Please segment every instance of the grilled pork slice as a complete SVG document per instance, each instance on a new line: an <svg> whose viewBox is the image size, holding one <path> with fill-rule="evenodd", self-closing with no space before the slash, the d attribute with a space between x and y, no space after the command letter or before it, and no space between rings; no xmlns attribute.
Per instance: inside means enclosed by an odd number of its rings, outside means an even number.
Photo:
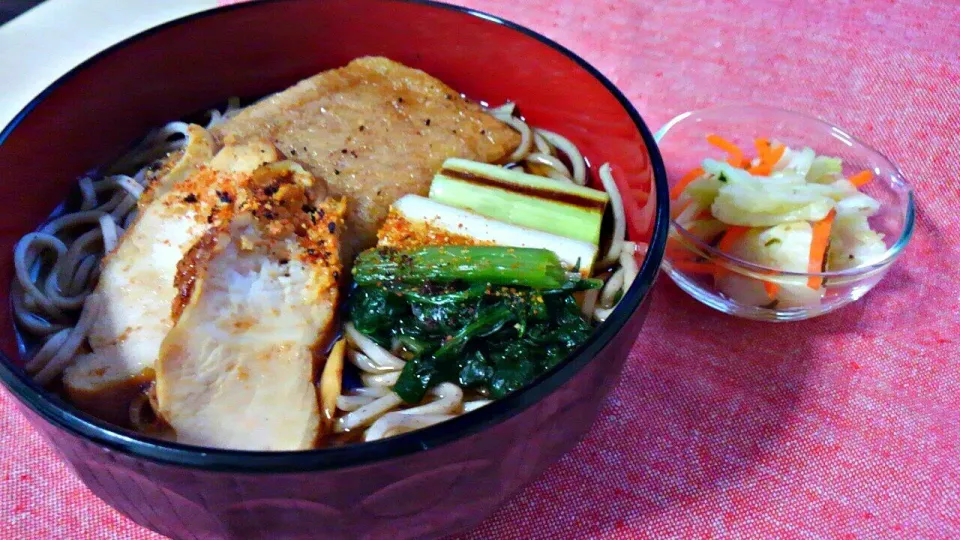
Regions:
<svg viewBox="0 0 960 540"><path fill-rule="evenodd" d="M465 99L442 82L423 72L381 57L363 57L350 62L347 66L318 74L247 108L213 131L227 142L259 137L274 141L286 158L298 161L317 177L326 180L333 196L347 196L349 201L347 224L352 234L345 240L344 259L375 243L376 231L386 217L389 205L405 194L426 195L433 176L447 158L458 157L487 162L500 162L518 146L521 138L517 132L484 112L479 105Z"/></svg>
<svg viewBox="0 0 960 540"><path fill-rule="evenodd" d="M152 378L154 365L162 341L173 324L169 308L177 293L174 281L178 263L189 248L233 208L232 200L239 184L244 182L254 168L278 158L273 147L260 141L253 141L241 147L228 147L217 153L213 139L202 127L190 126L187 147L166 173L154 180L140 201L137 218L123 235L114 251L105 258L97 287L93 293L101 303L102 309L89 334L91 352L81 356L63 373L66 392L80 408L119 425L128 425L128 404Z"/></svg>
<svg viewBox="0 0 960 540"><path fill-rule="evenodd" d="M314 377L333 328L340 272L339 239L346 204L343 199L324 199L324 187L294 162L278 162L255 171L249 189L239 194L237 215L197 243L180 264L178 283L183 301L175 303L173 313L178 320L163 342L156 368L156 391L159 415L174 428L178 442L210 447L249 450L294 450L314 447L321 423Z"/></svg>

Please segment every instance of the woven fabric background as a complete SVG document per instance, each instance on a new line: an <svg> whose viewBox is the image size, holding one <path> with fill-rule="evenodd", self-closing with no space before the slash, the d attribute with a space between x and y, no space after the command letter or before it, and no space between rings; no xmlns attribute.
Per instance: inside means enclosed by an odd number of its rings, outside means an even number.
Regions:
<svg viewBox="0 0 960 540"><path fill-rule="evenodd" d="M621 87L654 130L678 112L718 103L761 102L818 115L848 129L891 157L917 189L918 224L912 244L884 282L858 303L814 321L777 325L747 322L716 313L690 299L665 277L656 287L650 317L619 384L587 439L466 538L552 538L725 537L960 538L960 243L957 239L960 187L960 2L814 0L632 2L559 0L519 2L472 0L465 4L524 24L575 50ZM22 419L6 392L0 395L0 538L155 538L92 496Z"/></svg>

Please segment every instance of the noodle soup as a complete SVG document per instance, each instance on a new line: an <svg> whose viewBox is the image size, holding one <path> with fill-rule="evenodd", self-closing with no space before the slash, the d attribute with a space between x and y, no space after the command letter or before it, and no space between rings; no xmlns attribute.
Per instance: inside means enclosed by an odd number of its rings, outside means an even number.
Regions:
<svg viewBox="0 0 960 540"><path fill-rule="evenodd" d="M22 239L16 248L13 304L19 332L34 346L26 368L39 382L56 387L80 407L112 423L158 437L199 446L254 450L296 450L337 443L375 440L426 427L475 410L523 386L567 357L613 310L634 279L647 245L627 241L623 203L607 163L591 171L577 147L560 134L528 125L515 104L485 109L428 75L382 58L362 58L242 109L235 100L209 114L205 126L174 121L147 135L133 150L96 175L79 180L80 202ZM588 188L592 175L603 189Z"/></svg>

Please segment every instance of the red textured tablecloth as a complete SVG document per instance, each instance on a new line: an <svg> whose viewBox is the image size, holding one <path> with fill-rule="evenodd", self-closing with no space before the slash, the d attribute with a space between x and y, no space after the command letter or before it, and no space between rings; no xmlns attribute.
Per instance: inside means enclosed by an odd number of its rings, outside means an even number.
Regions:
<svg viewBox="0 0 960 540"><path fill-rule="evenodd" d="M748 322L722 315L695 302L664 277L655 289L651 314L619 384L589 436L467 538L797 537L932 538L960 537L960 242L957 238L960 158L960 2L897 1L628 2L561 0L517 2L473 1L465 3L528 26L572 48L618 84L654 130L678 112L717 103L761 102L819 115L846 128L891 157L917 188L918 222L912 244L884 282L860 302L814 321L781 325ZM156 538L100 502L77 481L19 415L5 392L0 397L0 538Z"/></svg>

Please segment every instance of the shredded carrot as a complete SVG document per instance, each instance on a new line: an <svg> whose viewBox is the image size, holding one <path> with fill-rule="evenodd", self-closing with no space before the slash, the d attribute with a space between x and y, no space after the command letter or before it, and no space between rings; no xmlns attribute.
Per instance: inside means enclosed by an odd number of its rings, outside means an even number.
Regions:
<svg viewBox="0 0 960 540"><path fill-rule="evenodd" d="M786 147L781 145L775 148L771 149L761 155L761 161L757 166L748 168L749 173L759 176L769 176L772 172L775 165L782 157L785 151Z"/></svg>
<svg viewBox="0 0 960 540"><path fill-rule="evenodd" d="M703 274L709 274L713 273L715 269L714 265L708 262L701 262L683 260L679 261L671 261L670 263L674 269L690 273Z"/></svg>
<svg viewBox="0 0 960 540"><path fill-rule="evenodd" d="M728 140L716 134L709 134L706 139L708 143L721 149L728 153L730 157L726 160L729 164L735 167L743 167L745 160L742 150L737 146Z"/></svg>
<svg viewBox="0 0 960 540"><path fill-rule="evenodd" d="M688 185L699 177L704 174L704 170L700 167L697 167L683 176L671 190L670 195L671 199L678 199Z"/></svg>
<svg viewBox="0 0 960 540"><path fill-rule="evenodd" d="M770 300L774 300L780 288L779 284L767 281L763 282L765 292Z"/></svg>
<svg viewBox="0 0 960 540"><path fill-rule="evenodd" d="M676 238L670 237L667 241L666 251L665 256L670 259L686 260L695 258L696 254L688 249Z"/></svg>
<svg viewBox="0 0 960 540"><path fill-rule="evenodd" d="M724 234L717 246L721 252L729 252L735 243L745 235L750 229L749 227L737 226L730 226Z"/></svg>
<svg viewBox="0 0 960 540"><path fill-rule="evenodd" d="M698 212L693 218L695 220L699 220L710 219L713 217L712 212L710 207L706 207Z"/></svg>
<svg viewBox="0 0 960 540"><path fill-rule="evenodd" d="M770 148L770 143L768 139L764 138L758 138L754 140L754 145L757 151L758 156L762 162L765 158L765 155L769 152Z"/></svg>
<svg viewBox="0 0 960 540"><path fill-rule="evenodd" d="M753 166L748 169L749 173L756 176L769 176L773 169L764 163L761 163L756 166Z"/></svg>
<svg viewBox="0 0 960 540"><path fill-rule="evenodd" d="M678 206L671 206L671 215L672 219L676 219L693 203L692 199L686 201Z"/></svg>
<svg viewBox="0 0 960 540"><path fill-rule="evenodd" d="M679 261L692 261L697 258L697 255L691 251L686 249L668 248L665 253L665 258L672 262Z"/></svg>
<svg viewBox="0 0 960 540"><path fill-rule="evenodd" d="M849 177L848 180L855 186L859 188L865 185L870 182L873 178L873 173L869 170L863 170Z"/></svg>
<svg viewBox="0 0 960 540"><path fill-rule="evenodd" d="M767 155L768 162L772 166L776 165L780 160L784 154L786 149L786 145L780 145L772 149Z"/></svg>
<svg viewBox="0 0 960 540"><path fill-rule="evenodd" d="M665 252L665 258L671 261L692 260L696 258L695 254L688 250L680 248L681 249L668 247Z"/></svg>
<svg viewBox="0 0 960 540"><path fill-rule="evenodd" d="M813 273L817 273L822 271L827 252L832 225L836 214L835 210L831 210L830 212L824 219L813 224L812 229L812 238L808 268L808 272ZM818 276L811 276L808 280L807 286L812 289L819 289L822 285L823 278Z"/></svg>
<svg viewBox="0 0 960 540"><path fill-rule="evenodd" d="M718 250L725 253L729 253L735 243L745 235L750 229L749 227L737 226L730 226L723 234L717 245ZM714 274L715 279L719 279L730 271L727 269L718 265L715 269Z"/></svg>

